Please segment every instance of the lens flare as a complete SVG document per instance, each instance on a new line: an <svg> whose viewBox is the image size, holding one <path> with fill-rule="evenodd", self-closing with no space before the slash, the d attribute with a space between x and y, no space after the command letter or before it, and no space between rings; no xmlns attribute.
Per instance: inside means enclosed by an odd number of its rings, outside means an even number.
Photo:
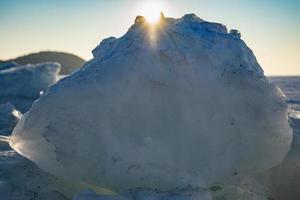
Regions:
<svg viewBox="0 0 300 200"><path fill-rule="evenodd" d="M141 7L140 14L146 18L147 22L154 24L159 22L160 21L161 13L162 12L165 10L164 7L163 3L158 1L147 1L149 2L144 2Z"/></svg>

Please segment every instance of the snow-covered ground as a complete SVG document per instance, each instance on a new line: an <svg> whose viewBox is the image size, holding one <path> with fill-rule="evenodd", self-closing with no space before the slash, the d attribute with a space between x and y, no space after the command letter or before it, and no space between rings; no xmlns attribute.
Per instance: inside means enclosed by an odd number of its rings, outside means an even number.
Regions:
<svg viewBox="0 0 300 200"><path fill-rule="evenodd" d="M288 111L281 91L269 83L252 52L241 39L241 34L236 30L228 31L224 25L205 21L192 14L176 19L162 17L160 25L154 26L147 24L143 17L139 17L125 35L118 39L113 37L103 40L93 52L94 58L85 64L82 69L62 79L42 95L22 118L9 141L12 147L27 158L21 156L7 146L8 137L0 137L1 152L0 159L0 197L6 200L29 199L119 200L211 200L236 199L245 200L298 199L299 195L297 188L300 178L298 163L300 141L295 131L291 148L292 134L287 115ZM290 111L290 122L295 130L299 130L299 111ZM2 82L8 81L18 73L12 68L4 71ZM15 94L16 98L23 95L22 90L11 90L6 89L4 93L8 96ZM26 93L38 97L40 88L27 88ZM57 81L43 76L47 83ZM53 77L57 78L57 70L50 71ZM44 80L31 85L39 86Z"/></svg>

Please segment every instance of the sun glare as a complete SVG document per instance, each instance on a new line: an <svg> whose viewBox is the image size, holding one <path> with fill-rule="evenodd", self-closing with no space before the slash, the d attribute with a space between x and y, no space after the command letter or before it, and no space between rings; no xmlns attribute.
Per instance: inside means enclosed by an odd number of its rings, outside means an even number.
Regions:
<svg viewBox="0 0 300 200"><path fill-rule="evenodd" d="M159 22L161 16L161 12L165 11L164 10L164 6L161 2L155 1L149 1L144 3L141 8L140 14L145 17L148 22L154 24Z"/></svg>

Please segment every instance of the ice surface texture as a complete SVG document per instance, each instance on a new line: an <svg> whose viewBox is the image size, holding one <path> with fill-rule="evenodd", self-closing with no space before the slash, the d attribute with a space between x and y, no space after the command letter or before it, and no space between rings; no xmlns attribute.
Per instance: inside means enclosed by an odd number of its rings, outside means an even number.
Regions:
<svg viewBox="0 0 300 200"><path fill-rule="evenodd" d="M58 79L58 74L60 70L60 64L53 62L48 62L44 63L36 64L31 64L20 66L11 67L10 69L0 70L0 103L10 102L20 110L23 112L27 111L31 105L32 102L40 96L40 91L46 91L51 84L55 83Z"/></svg>
<svg viewBox="0 0 300 200"><path fill-rule="evenodd" d="M57 76L60 69L60 64L56 63L52 63L43 63L34 65L30 65L19 66L4 70L0 70L0 96L11 96L29 98L34 98L39 96L41 91L46 90L49 86L57 81Z"/></svg>
<svg viewBox="0 0 300 200"><path fill-rule="evenodd" d="M21 154L37 163L41 168L59 176L88 182L117 190L139 187L158 188L162 190L169 190L177 187L183 188L188 185L206 187L229 176L258 172L272 167L281 162L290 147L292 133L287 118L287 112L281 91L267 81L253 53L240 38L237 31L228 32L224 25L207 22L190 13L179 19L162 18L160 24L153 26L139 18L123 37L117 39L112 37L104 40L93 52L94 58L85 64L83 68L55 84L35 102L30 111L23 117L14 130L10 145Z"/></svg>
<svg viewBox="0 0 300 200"><path fill-rule="evenodd" d="M19 64L15 62L8 62L0 64L0 70L4 70L9 69L14 67L19 66Z"/></svg>
<svg viewBox="0 0 300 200"><path fill-rule="evenodd" d="M73 200L212 200L211 194L210 194L209 190L194 189L188 188L190 189L177 189L172 191L166 192L160 192L148 189L138 188L137 189L129 190L124 192L119 195L98 195L94 192L91 190L87 190L78 195L75 196Z"/></svg>
<svg viewBox="0 0 300 200"><path fill-rule="evenodd" d="M4 104L0 104L0 134L3 135L10 135L13 129L20 119L22 115L12 104L8 103Z"/></svg>

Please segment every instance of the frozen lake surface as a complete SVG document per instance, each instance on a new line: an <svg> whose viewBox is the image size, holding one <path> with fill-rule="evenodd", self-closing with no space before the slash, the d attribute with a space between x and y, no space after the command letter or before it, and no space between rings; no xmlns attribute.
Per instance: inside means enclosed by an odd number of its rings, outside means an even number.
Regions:
<svg viewBox="0 0 300 200"><path fill-rule="evenodd" d="M282 90L285 94L287 98L287 102L290 107L291 108L295 110L300 111L300 77L294 76L296 77L270 77L268 78L270 82L271 82L282 89Z"/></svg>

